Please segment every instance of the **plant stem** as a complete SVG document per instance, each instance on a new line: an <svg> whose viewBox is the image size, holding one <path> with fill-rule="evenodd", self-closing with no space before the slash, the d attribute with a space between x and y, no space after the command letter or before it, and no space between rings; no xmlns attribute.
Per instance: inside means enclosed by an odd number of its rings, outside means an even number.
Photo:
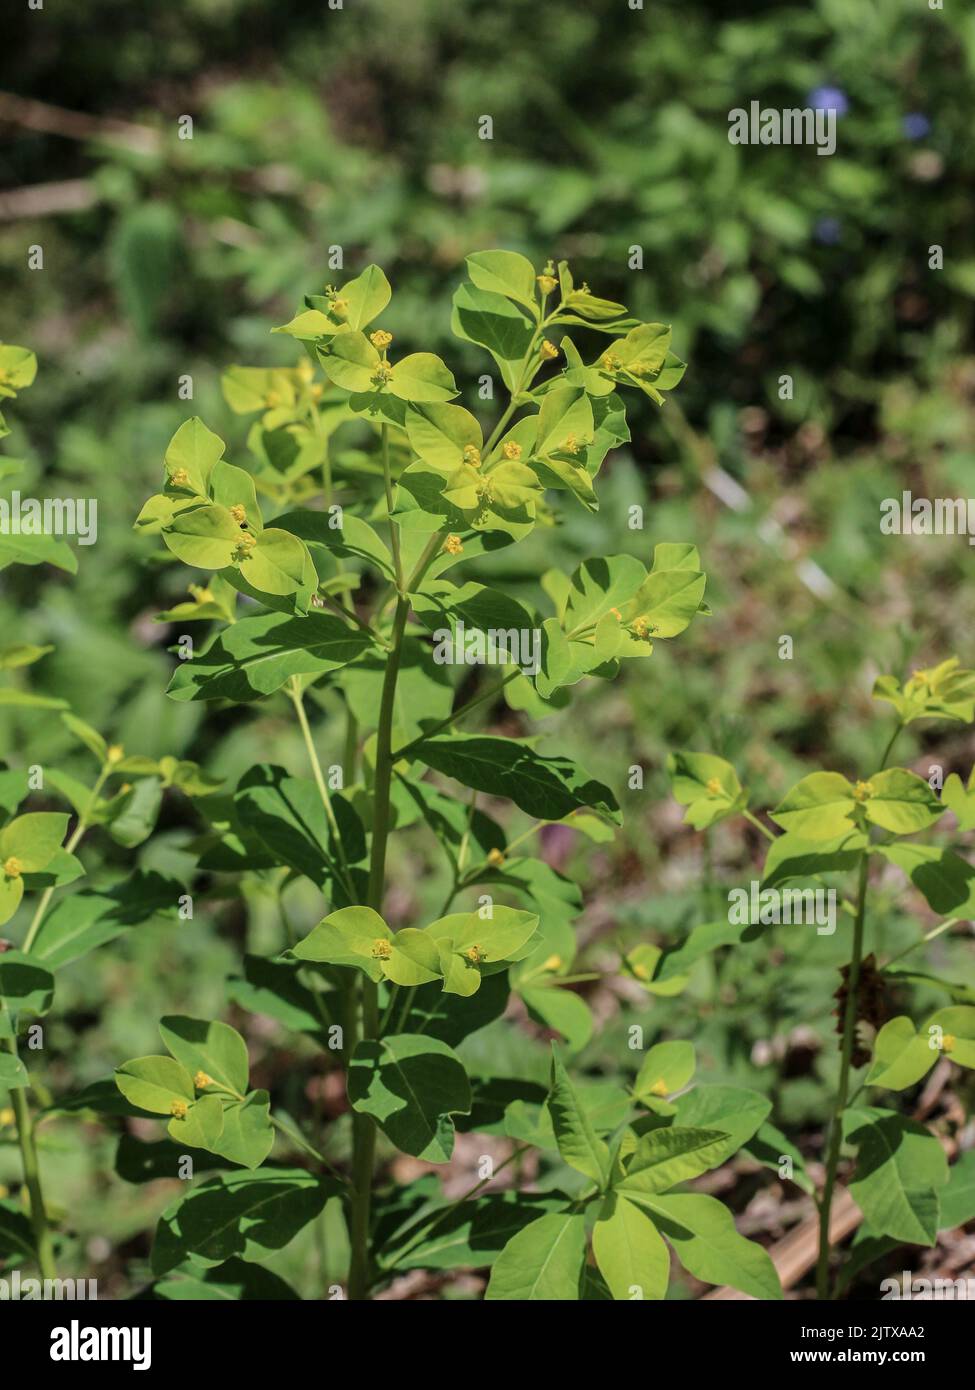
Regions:
<svg viewBox="0 0 975 1390"><path fill-rule="evenodd" d="M869 855L864 851L860 860L853 938L848 974L841 1051L840 1077L831 1122L824 1188L820 1206L819 1250L817 1268L817 1297L821 1300L828 1299L830 1243L830 1219L842 1138L843 1117L848 1102L851 1061L857 1017L857 990L862 955L869 863Z"/></svg>
<svg viewBox="0 0 975 1390"><path fill-rule="evenodd" d="M368 897L368 906L381 913L384 897L386 854L390 823L390 791L393 765L392 736L396 690L409 607L408 598L400 592L392 626L392 647L386 665L379 713L373 798L373 818ZM375 1124L369 1115L353 1112L353 1194L350 1227L351 1253L349 1284L349 1300L364 1300L369 1286L369 1225L376 1133ZM362 1038L375 1038L378 1031L378 1001L376 984L364 977L361 986L362 1014ZM349 1037L347 1042L350 1059L358 1037Z"/></svg>
<svg viewBox="0 0 975 1390"><path fill-rule="evenodd" d="M394 498L389 457L388 425L383 423L380 430L382 463L385 494L390 531L390 543L394 562L397 590L401 595L403 591L404 579L400 550L398 528L392 516Z"/></svg>
<svg viewBox="0 0 975 1390"><path fill-rule="evenodd" d="M15 1087L10 1090L11 1104L14 1111L24 1178L30 1200L30 1214L37 1260L43 1279L57 1279L57 1270L54 1255L52 1234L48 1223L41 1182L36 1143L31 1115L24 1088ZM12 1057L17 1058L17 1050L15 1026L4 999L0 999L0 1009L12 1036L3 1040L3 1047Z"/></svg>
<svg viewBox="0 0 975 1390"><path fill-rule="evenodd" d="M67 853L73 853L88 827L88 819L97 803L99 794L112 769L106 763L102 768L85 807L79 815L75 828L64 847ZM42 923L46 911L57 885L51 885L45 889L39 900L21 948L24 954L29 953Z"/></svg>
<svg viewBox="0 0 975 1390"><path fill-rule="evenodd" d="M434 736L457 722L482 704L496 697L500 690L521 673L518 668L508 674L496 685L491 685L419 736L393 753L393 761L399 761L426 739Z"/></svg>
<svg viewBox="0 0 975 1390"><path fill-rule="evenodd" d="M293 703L314 777L334 841L335 851L347 891L350 895L350 902L355 900L355 892L340 832L323 772L314 743L301 691L296 678L292 677L285 689Z"/></svg>
<svg viewBox="0 0 975 1390"><path fill-rule="evenodd" d="M742 813L745 819L757 829L758 829L765 838L772 842L778 837L767 827L749 810L745 809Z"/></svg>

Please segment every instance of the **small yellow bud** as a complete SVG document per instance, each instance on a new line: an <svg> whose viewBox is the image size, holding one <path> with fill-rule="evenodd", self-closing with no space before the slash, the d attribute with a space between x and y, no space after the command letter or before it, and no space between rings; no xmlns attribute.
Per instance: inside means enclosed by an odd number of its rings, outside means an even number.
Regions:
<svg viewBox="0 0 975 1390"><path fill-rule="evenodd" d="M170 1108L170 1112L173 1117L177 1119L184 1119L188 1111L188 1105L186 1101L178 1099L173 1101Z"/></svg>
<svg viewBox="0 0 975 1390"><path fill-rule="evenodd" d="M664 1098L668 1095L668 1089L663 1079L659 1078L650 1089L650 1094Z"/></svg>
<svg viewBox="0 0 975 1390"><path fill-rule="evenodd" d="M543 340L540 351L543 360L553 360L559 356L559 350L554 344L547 340Z"/></svg>
<svg viewBox="0 0 975 1390"><path fill-rule="evenodd" d="M542 967L543 970L550 971L557 971L561 966L563 962L561 956L557 954L552 954L547 958Z"/></svg>
<svg viewBox="0 0 975 1390"><path fill-rule="evenodd" d="M240 535L240 538L235 548L233 559L238 563L246 560L257 543L256 537L248 531Z"/></svg>
<svg viewBox="0 0 975 1390"><path fill-rule="evenodd" d="M391 958L392 952L392 947L390 942L384 938L377 938L373 943L371 951L372 957L376 959L387 960Z"/></svg>
<svg viewBox="0 0 975 1390"><path fill-rule="evenodd" d="M638 964L633 967L633 973L638 979L647 980L650 978L650 973L647 967L642 964Z"/></svg>
<svg viewBox="0 0 975 1390"><path fill-rule="evenodd" d="M619 371L622 365L621 359L615 353L609 352L605 352L600 360L600 364L606 371L613 372Z"/></svg>
<svg viewBox="0 0 975 1390"><path fill-rule="evenodd" d="M174 470L169 479L171 485L175 487L187 487L189 480L189 475L185 468L180 467Z"/></svg>
<svg viewBox="0 0 975 1390"><path fill-rule="evenodd" d="M610 611L618 620L622 621L622 615L619 609L615 607L611 607Z"/></svg>
<svg viewBox="0 0 975 1390"><path fill-rule="evenodd" d="M198 1090L203 1090L208 1086L213 1084L213 1079L205 1071L199 1070L195 1074L193 1079L194 1087Z"/></svg>
<svg viewBox="0 0 975 1390"><path fill-rule="evenodd" d="M341 320L346 320L348 312L348 300L336 297L331 302L330 309L333 316Z"/></svg>
<svg viewBox="0 0 975 1390"><path fill-rule="evenodd" d="M634 636L641 640L648 640L652 632L656 630L654 625L650 624L645 617L638 617L633 622L631 626L631 630Z"/></svg>
<svg viewBox="0 0 975 1390"><path fill-rule="evenodd" d="M15 1113L13 1109L9 1107L0 1108L0 1127L4 1127L12 1125L15 1121Z"/></svg>
<svg viewBox="0 0 975 1390"><path fill-rule="evenodd" d="M465 463L474 468L479 468L482 462L480 450L472 444L467 444L463 450L463 459Z"/></svg>
<svg viewBox="0 0 975 1390"><path fill-rule="evenodd" d="M106 761L110 764L115 764L121 761L124 757L124 749L122 745L116 744L108 747L106 753Z"/></svg>
<svg viewBox="0 0 975 1390"><path fill-rule="evenodd" d="M874 795L875 790L873 784L868 781L857 781L853 790L853 794L856 801L862 803Z"/></svg>
<svg viewBox="0 0 975 1390"><path fill-rule="evenodd" d="M307 382L311 381L314 375L314 368L309 359L305 358L298 364L295 370L300 380Z"/></svg>
<svg viewBox="0 0 975 1390"><path fill-rule="evenodd" d="M21 878L22 869L20 860L16 856L11 856L4 862L3 871L6 877L13 879Z"/></svg>
<svg viewBox="0 0 975 1390"><path fill-rule="evenodd" d="M229 509L233 518L241 525L245 524L247 519L245 509L242 504L235 504Z"/></svg>
<svg viewBox="0 0 975 1390"><path fill-rule="evenodd" d="M265 396L265 403L268 408L273 408L279 406L281 403L281 397L279 392L275 391L270 391Z"/></svg>
<svg viewBox="0 0 975 1390"><path fill-rule="evenodd" d="M318 382L310 387L309 394L312 399L317 401L322 397L324 390L323 386Z"/></svg>
<svg viewBox="0 0 975 1390"><path fill-rule="evenodd" d="M711 777L706 784L707 791L713 795L719 795L722 793L723 789L719 780L717 777Z"/></svg>
<svg viewBox="0 0 975 1390"><path fill-rule="evenodd" d="M450 534L446 539L443 546L443 550L447 553L453 555L461 554L463 546L459 536L455 534Z"/></svg>
<svg viewBox="0 0 975 1390"><path fill-rule="evenodd" d="M393 335L387 331L383 330L377 330L370 334L370 341L377 350L383 351L389 347L393 340Z"/></svg>
<svg viewBox="0 0 975 1390"><path fill-rule="evenodd" d="M377 368L373 377L373 381L377 386L382 386L388 383L393 377L393 368L382 362Z"/></svg>
<svg viewBox="0 0 975 1390"><path fill-rule="evenodd" d="M509 441L503 447L502 451L505 457L510 460L519 460L522 455L522 449L521 445L513 441Z"/></svg>
<svg viewBox="0 0 975 1390"><path fill-rule="evenodd" d="M558 282L553 276L546 274L542 274L536 277L541 292L545 295L551 294L557 286Z"/></svg>
<svg viewBox="0 0 975 1390"><path fill-rule="evenodd" d="M953 1051L956 1040L955 1036L950 1034L944 1034L941 1040L941 1051L945 1053L949 1053Z"/></svg>
<svg viewBox="0 0 975 1390"><path fill-rule="evenodd" d="M494 846L489 852L487 856L487 862L493 866L501 866L505 861L505 856L503 852Z"/></svg>
<svg viewBox="0 0 975 1390"><path fill-rule="evenodd" d="M573 455L578 453L580 447L577 438L574 434L569 434L560 446L562 451Z"/></svg>
<svg viewBox="0 0 975 1390"><path fill-rule="evenodd" d="M480 946L476 944L470 947L464 954L466 959L472 964L477 964L481 962L486 958Z"/></svg>

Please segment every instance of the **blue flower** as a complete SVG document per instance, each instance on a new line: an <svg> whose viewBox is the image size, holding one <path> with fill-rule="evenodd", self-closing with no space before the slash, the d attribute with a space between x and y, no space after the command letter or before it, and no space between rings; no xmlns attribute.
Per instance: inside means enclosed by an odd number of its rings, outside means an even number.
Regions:
<svg viewBox="0 0 975 1390"><path fill-rule="evenodd" d="M837 116L844 116L849 111L849 102L846 94L841 88L829 86L821 86L811 92L808 98L808 105L814 109L834 110Z"/></svg>
<svg viewBox="0 0 975 1390"><path fill-rule="evenodd" d="M902 128L906 137L911 140L919 140L925 138L931 131L931 122L925 114L918 112L912 112L902 117Z"/></svg>
<svg viewBox="0 0 975 1390"><path fill-rule="evenodd" d="M825 245L836 245L840 242L842 233L842 224L839 218L828 216L823 216L818 219L814 228L814 236L816 240Z"/></svg>

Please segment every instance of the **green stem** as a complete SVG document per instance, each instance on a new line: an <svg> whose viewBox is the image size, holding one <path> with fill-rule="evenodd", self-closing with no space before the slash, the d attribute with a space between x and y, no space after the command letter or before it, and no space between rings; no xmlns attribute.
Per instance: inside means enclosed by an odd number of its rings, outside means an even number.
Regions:
<svg viewBox="0 0 975 1390"><path fill-rule="evenodd" d="M776 835L767 827L749 810L745 809L742 813L745 819L757 829L768 840L774 842Z"/></svg>
<svg viewBox="0 0 975 1390"><path fill-rule="evenodd" d="M388 425L383 423L380 430L382 463L385 495L390 529L390 540L395 570L397 590L402 594L404 586L404 578L400 551L398 527L392 516L394 500L389 455Z"/></svg>
<svg viewBox="0 0 975 1390"><path fill-rule="evenodd" d="M37 1149L31 1115L24 1088L15 1087L10 1090L11 1102L14 1113L24 1178L30 1201L30 1214L37 1260L43 1279L57 1279L57 1271L53 1247L53 1239L47 1218L40 1175ZM16 1029L5 1000L0 997L0 1011L11 1036L3 1038L3 1047L13 1058L17 1059Z"/></svg>
<svg viewBox="0 0 975 1390"><path fill-rule="evenodd" d="M490 1176L482 1179L438 1213L430 1223L422 1226L408 1241L406 1246L398 1252L389 1268L394 1268L402 1259L420 1244L455 1211L458 1206L474 1197L486 1186L496 1178L498 1174L532 1147L528 1143L515 1147L503 1161L494 1168Z"/></svg>
<svg viewBox="0 0 975 1390"><path fill-rule="evenodd" d="M350 901L354 901L355 893L340 831L335 815L327 785L314 743L297 678L293 677L286 687L287 693L293 704L302 734L314 778L332 835L336 854L347 891L350 895Z"/></svg>
<svg viewBox="0 0 975 1390"><path fill-rule="evenodd" d="M433 726L427 729L419 736L395 751L392 756L394 762L406 757L421 743L453 725L482 704L496 697L499 692L517 676L522 673L518 668L504 676L499 684L490 686Z"/></svg>
<svg viewBox="0 0 975 1390"><path fill-rule="evenodd" d="M947 919L918 939L890 958L880 969L880 973L886 972L890 966L915 950L933 940L957 924L961 919L952 917Z"/></svg>
<svg viewBox="0 0 975 1390"><path fill-rule="evenodd" d="M390 824L390 793L393 765L392 736L396 690L409 607L408 598L400 592L392 626L392 646L385 669L378 724L373 797L373 821L368 896L368 905L378 912L382 910L384 896L386 855ZM353 1195L350 1228L351 1254L349 1285L349 1300L361 1300L366 1297L369 1285L369 1224L376 1136L375 1124L369 1115L353 1112ZM378 1003L376 983L363 977L361 988L362 1010L362 1038L375 1038L378 1032ZM356 1040L350 1037L347 1041L350 1058Z"/></svg>
<svg viewBox="0 0 975 1390"><path fill-rule="evenodd" d="M65 845L66 853L73 853L88 827L88 819L95 807L101 790L111 771L110 764L104 764L90 795L89 800L80 814L74 830ZM52 885L45 889L39 900L21 948L24 954L29 953L38 933L48 906L57 885Z"/></svg>
<svg viewBox="0 0 975 1390"><path fill-rule="evenodd" d="M857 1018L857 991L863 947L864 927L869 867L869 855L864 851L860 860L852 949L848 973L841 1051L840 1077L831 1121L824 1187L820 1207L819 1247L817 1269L817 1296L821 1301L829 1298L830 1219L842 1138L843 1119L848 1101L852 1054Z"/></svg>
<svg viewBox="0 0 975 1390"><path fill-rule="evenodd" d="M893 732L884 751L881 761L879 770L883 770L886 766L888 760L898 737L902 730L904 724L898 723Z"/></svg>

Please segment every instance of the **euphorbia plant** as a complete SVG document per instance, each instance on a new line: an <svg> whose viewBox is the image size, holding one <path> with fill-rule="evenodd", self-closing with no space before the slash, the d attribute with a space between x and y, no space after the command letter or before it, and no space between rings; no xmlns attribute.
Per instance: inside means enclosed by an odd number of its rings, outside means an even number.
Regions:
<svg viewBox="0 0 975 1390"><path fill-rule="evenodd" d="M669 765L675 797L686 807L685 820L700 831L743 814L769 841L755 912L697 928L670 959L657 950L650 979L663 988L704 953L739 940L753 940L781 920L776 898L786 884L849 881L850 894L840 900L850 944L836 997L840 1047L838 1080L828 1124L822 1188L818 1196L820 1234L816 1279L818 1297L830 1297L830 1220L844 1146L855 1151L856 1162L848 1190L864 1215L850 1267L859 1269L901 1243L933 1245L939 1230L975 1215L965 1164L952 1176L941 1145L931 1130L890 1105L883 1095L861 1100L864 1092L904 1091L919 1082L941 1056L964 1068L975 1068L975 1010L969 985L905 968L903 958L970 918L975 910L972 866L952 844L928 844L909 838L932 829L949 808L963 833L975 827L975 773L966 786L955 773L942 784L938 775L928 781L909 769L887 765L900 732L914 721L937 719L971 723L975 717L975 674L953 657L930 669L916 671L904 685L890 675L877 680L873 696L894 706L897 719L876 769L853 781L835 771L816 771L802 778L767 815L783 833L777 834L751 811L749 795L731 764L712 754L682 752L671 755ZM883 862L899 868L943 920L880 965L865 948L871 924L871 869ZM954 1001L916 1019L891 1012L888 993L916 979ZM791 931L809 930L800 917L789 917ZM834 1291L844 1287L847 1271L841 1268Z"/></svg>
<svg viewBox="0 0 975 1390"><path fill-rule="evenodd" d="M670 1102L694 1071L688 1047L648 1053L634 1092L569 1079L562 1057L584 1046L593 1025L574 973L577 886L521 847L544 825L563 822L603 839L621 819L616 796L565 755L538 752L534 741L463 730L470 713L503 698L516 718L561 710L584 677L607 678L681 632L703 607L704 578L693 546L658 542L650 565L624 554L541 576L547 613L477 578L478 560L555 521L558 497L595 512L597 475L608 452L628 438L621 388L639 389L659 403L684 373L664 325L640 323L574 281L566 263L537 270L517 253L476 253L454 300L453 331L489 352L508 399L491 429L455 400L460 392L446 363L426 351L399 356L382 321L392 292L379 267L315 296L279 331L304 345L294 368L231 368L223 382L231 409L252 416L246 463L226 461L224 443L197 418L180 426L166 453L163 490L146 503L136 525L211 577L163 619L218 624L199 651L181 637L172 698L239 703L285 698L302 733L311 777L258 763L230 794L198 802L210 825L199 846L203 871L258 875L280 899L302 877L325 897L325 916L305 937L284 936L272 960L251 959L232 997L310 1036L344 1072L353 1125L350 1157L332 1160L270 1108L268 1092L251 1088L245 1042L228 1024L173 1017L160 1027L169 1056L139 1057L119 1067L116 1084L135 1113L161 1116L178 1154L202 1149L228 1169L180 1198L162 1218L153 1267L192 1278L233 1255L254 1259L284 1244L335 1195L342 1199L351 1249L347 1294L361 1299L401 1268L497 1264L489 1297L664 1296L668 1266L662 1230L694 1273L774 1296L778 1285L765 1252L736 1235L730 1215L711 1198L667 1194L668 1189L722 1161L754 1132L728 1104ZM506 1134L521 1142L507 1162L534 1147L565 1161L563 1190L476 1198L490 1173L461 1202L448 1203L424 1182L405 1200L376 1187L376 1143L437 1164L450 1160L456 1127ZM529 1080L500 1087L469 1071L457 1048L503 1010L514 991L532 1020L560 1039L548 1096ZM384 916L390 834L425 824L447 858L451 887L437 917L391 926ZM346 707L343 762L324 766L313 724L322 692L337 692ZM478 797L508 799L534 822L515 842ZM458 705L450 653L463 672L499 651L472 695ZM268 1165L275 1127L311 1168ZM586 1209L592 1208L598 1275L585 1269ZM596 333L609 340L587 360L578 344Z"/></svg>

